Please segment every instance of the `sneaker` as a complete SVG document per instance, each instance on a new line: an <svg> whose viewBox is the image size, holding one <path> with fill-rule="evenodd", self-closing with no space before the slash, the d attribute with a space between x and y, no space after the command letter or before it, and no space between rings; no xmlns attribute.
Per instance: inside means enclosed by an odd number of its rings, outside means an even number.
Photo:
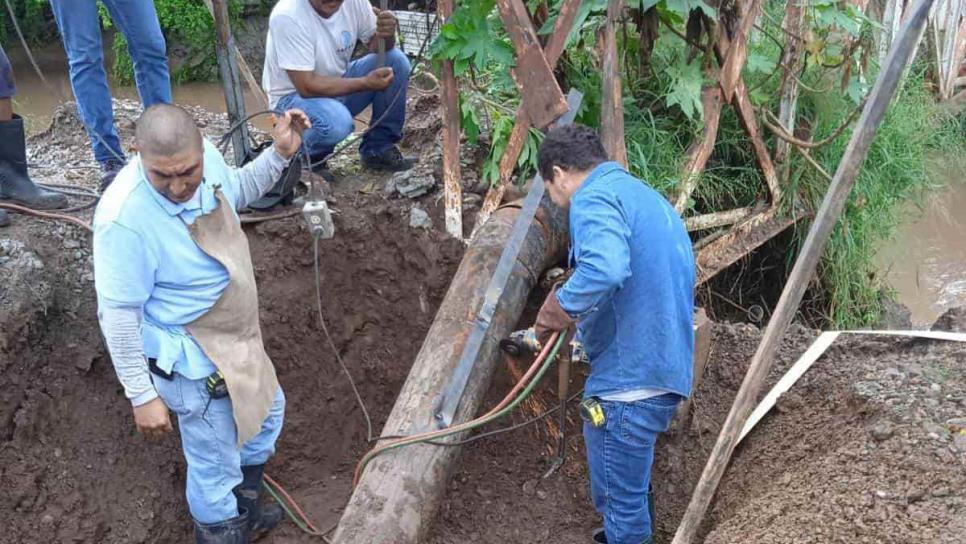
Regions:
<svg viewBox="0 0 966 544"><path fill-rule="evenodd" d="M393 172L398 172L411 169L418 161L415 157L405 157L400 151L397 146L392 145L380 153L374 154L361 154L361 161L364 166L370 169Z"/></svg>
<svg viewBox="0 0 966 544"><path fill-rule="evenodd" d="M114 180L117 175L125 164L118 160L110 159L100 164L102 172L99 187L99 191L102 195L107 188Z"/></svg>
<svg viewBox="0 0 966 544"><path fill-rule="evenodd" d="M594 544L607 544L608 541L606 536L605 529L602 527L594 529L592 536L592 540Z"/></svg>

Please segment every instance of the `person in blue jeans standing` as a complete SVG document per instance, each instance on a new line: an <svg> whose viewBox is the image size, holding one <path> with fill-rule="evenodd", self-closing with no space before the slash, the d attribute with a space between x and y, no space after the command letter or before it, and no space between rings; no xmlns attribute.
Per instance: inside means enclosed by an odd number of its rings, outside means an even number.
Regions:
<svg viewBox="0 0 966 544"><path fill-rule="evenodd" d="M596 132L584 126L568 125L550 130L538 151L538 166L554 204L569 210L572 275L566 282L551 291L540 310L535 325L538 338L545 342L554 331L563 331L574 324L592 366L584 388L585 401L600 405L604 421L585 422L584 432L593 502L605 525L594 532L593 542L615 544L651 543L653 523L649 509L648 493L656 439L668 428L679 402L690 394L692 380L693 326L695 270L690 238L678 214L662 196L607 157Z"/></svg>
<svg viewBox="0 0 966 544"><path fill-rule="evenodd" d="M342 141L352 133L354 126L353 117L372 104L372 121L381 120L362 140L360 153L363 166L378 170L399 171L411 168L415 161L403 156L396 145L400 141L405 120L406 94L411 66L404 53L395 47L396 20L391 12L377 10L366 0L279 0L270 16L262 83L273 109L299 108L309 116L313 126L305 135L305 143L310 159L325 176L330 176L321 162ZM385 66L379 66L378 54L373 53L351 61L357 41L367 45L371 52L376 52L381 39L386 43Z"/></svg>
<svg viewBox="0 0 966 544"><path fill-rule="evenodd" d="M107 188L126 161L114 123L112 101L104 61L100 22L96 0L49 0L68 58L71 83L80 116L90 138L95 158L102 168L101 191ZM135 80L142 103L145 108L158 103L171 103L171 89L165 43L153 0L101 0L114 24L127 40L129 53L133 61Z"/></svg>
<svg viewBox="0 0 966 544"><path fill-rule="evenodd" d="M22 118L13 111L13 96L17 93L12 67L2 46L0 46L0 203L10 203L40 210L48 210L66 208L68 204L67 198L61 194L41 188L34 183L28 174L24 123ZM10 220L6 211L0 208L0 227L8 225Z"/></svg>

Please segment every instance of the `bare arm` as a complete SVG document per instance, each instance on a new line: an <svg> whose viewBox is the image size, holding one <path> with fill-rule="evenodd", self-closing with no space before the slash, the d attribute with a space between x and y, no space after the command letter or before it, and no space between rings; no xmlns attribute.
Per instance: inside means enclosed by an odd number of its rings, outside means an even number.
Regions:
<svg viewBox="0 0 966 544"><path fill-rule="evenodd" d="M304 71L286 70L288 76L299 95L306 98L315 97L336 97L362 91L371 90L367 78L346 78L335 76L328 76L319 74L312 71Z"/></svg>

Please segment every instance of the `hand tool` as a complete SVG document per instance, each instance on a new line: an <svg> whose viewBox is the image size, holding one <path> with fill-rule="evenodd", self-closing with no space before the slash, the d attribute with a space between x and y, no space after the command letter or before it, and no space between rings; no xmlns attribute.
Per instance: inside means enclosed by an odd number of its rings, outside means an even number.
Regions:
<svg viewBox="0 0 966 544"><path fill-rule="evenodd" d="M594 427L601 427L606 422L606 416L597 398L593 397L589 397L580 403L580 414L582 419L590 424Z"/></svg>
<svg viewBox="0 0 966 544"><path fill-rule="evenodd" d="M386 51L386 39L381 37L378 41L377 68L378 66L380 68L385 66ZM386 11L388 8L388 0L380 0L380 11Z"/></svg>
<svg viewBox="0 0 966 544"><path fill-rule="evenodd" d="M500 341L499 345L502 351L514 357L519 357L525 355L531 355L540 351L541 347L541 343L536 339L535 330L532 326L531 328L512 332L508 337Z"/></svg>
<svg viewBox="0 0 966 544"><path fill-rule="evenodd" d="M212 399L219 399L227 397L229 394L224 376L220 370L217 371L209 375L206 380L206 389Z"/></svg>

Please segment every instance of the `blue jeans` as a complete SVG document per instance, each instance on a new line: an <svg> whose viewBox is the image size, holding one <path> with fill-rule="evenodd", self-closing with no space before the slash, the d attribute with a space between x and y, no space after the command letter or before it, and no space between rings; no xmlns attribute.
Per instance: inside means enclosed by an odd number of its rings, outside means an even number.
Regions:
<svg viewBox="0 0 966 544"><path fill-rule="evenodd" d="M592 497L595 508L603 518L608 544L639 544L652 536L652 523L648 510L647 496L656 441L659 434L667 430L681 397L672 393L659 396L629 403L606 401L599 401L605 414L605 424L597 428L585 422L583 431L586 445Z"/></svg>
<svg viewBox="0 0 966 544"><path fill-rule="evenodd" d="M275 444L283 425L285 398L280 387L277 393L274 402L259 434L239 448L237 444L237 431L233 416L231 398L211 399L207 391L204 379L191 380L175 372L171 381L152 376L156 390L169 409L177 415L183 450L187 464L186 496L192 517L200 523L216 523L238 516L237 504L233 489L242 482L241 466L264 464L275 451Z"/></svg>
<svg viewBox="0 0 966 544"><path fill-rule="evenodd" d="M364 155L377 155L401 140L406 108L406 94L411 68L408 58L397 47L386 52L386 65L393 69L394 75L392 84L383 91L367 91L331 98L325 97L305 98L296 93L279 98L276 108L281 110L296 108L303 110L311 120L312 126L304 135L304 141L310 156L316 160L332 152L335 146L349 136L354 128L353 117L372 104L372 122L385 115L384 120L363 138L359 152ZM364 77L377 68L377 55L369 54L350 63L343 77L350 78Z"/></svg>
<svg viewBox="0 0 966 544"><path fill-rule="evenodd" d="M16 87L10 62L1 45L0 48L0 99L11 98L16 94Z"/></svg>
<svg viewBox="0 0 966 544"><path fill-rule="evenodd" d="M124 156L114 124L112 103L104 62L100 23L95 0L50 0L54 16L61 33L69 63L71 83L80 117L89 135L96 160L102 163L109 160L124 161ZM126 38L129 52L134 64L135 80L144 108L158 103L171 103L171 92L165 44L153 0L101 0L107 9L114 24Z"/></svg>

